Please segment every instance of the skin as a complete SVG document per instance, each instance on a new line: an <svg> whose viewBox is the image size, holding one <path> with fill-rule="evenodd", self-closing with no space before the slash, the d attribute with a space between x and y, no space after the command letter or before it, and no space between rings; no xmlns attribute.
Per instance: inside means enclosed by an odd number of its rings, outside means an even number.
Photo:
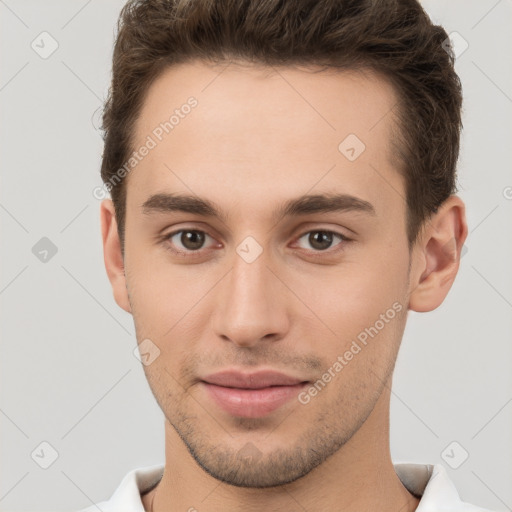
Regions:
<svg viewBox="0 0 512 512"><path fill-rule="evenodd" d="M326 71L311 73L311 69L250 67L234 63L217 67L196 61L166 69L150 87L135 128L135 147L191 95L199 104L128 174L125 255L123 262L112 201L105 199L100 206L105 265L117 305L133 315L138 343L148 338L160 349L160 356L144 368L150 387L165 416L166 463L163 478L155 489L142 497L144 509L158 511L251 511L272 510L415 511L419 501L400 482L393 468L389 447L389 407L392 373L409 311L428 312L442 304L458 272L461 248L467 235L464 203L456 196L449 197L425 225L410 254L407 244L404 181L393 165L390 139L396 95L390 84L370 72ZM366 329L397 302L404 308L315 396L305 405L294 399L263 418L233 417L216 406L201 387L200 378L222 369L274 369L315 383ZM356 211L314 213L274 221L273 212L285 201L301 194L348 193L373 204L375 216ZM180 212L143 213L142 205L153 193L188 193L214 202L225 215L225 219ZM180 229L201 230L208 235L194 257L179 235L165 241L162 237ZM337 149L340 142L352 132L366 144L366 150L352 163ZM264 252L249 264L235 250L247 236L253 236ZM308 234L324 230L351 237L350 243L336 237L322 250ZM242 456L250 446L256 455L250 462ZM173 247L189 254L174 254Z"/></svg>

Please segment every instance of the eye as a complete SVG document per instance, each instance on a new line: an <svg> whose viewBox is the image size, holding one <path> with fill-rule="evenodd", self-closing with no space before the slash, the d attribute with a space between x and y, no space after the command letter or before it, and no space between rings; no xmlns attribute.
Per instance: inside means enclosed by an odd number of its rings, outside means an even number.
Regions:
<svg viewBox="0 0 512 512"><path fill-rule="evenodd" d="M349 238L339 233L326 230L313 230L302 235L298 240L299 242L303 239L313 248L314 252L325 252L333 246L333 242L337 239L341 242L350 242ZM308 248L303 246L299 243L299 246L308 249ZM337 246L346 244L337 243Z"/></svg>
<svg viewBox="0 0 512 512"><path fill-rule="evenodd" d="M207 239L215 240L212 237L203 231L190 229L181 229L183 230L176 231L164 236L164 241L168 242L170 250L178 254L195 253L202 249Z"/></svg>
<svg viewBox="0 0 512 512"><path fill-rule="evenodd" d="M203 253L202 249L204 249L209 238L211 248L216 247L223 247L215 239L202 230L190 229L185 228L168 234L163 236L163 241L168 249L179 256L190 257L199 256ZM313 230L305 233L297 239L298 246L315 253L328 252L336 252L343 249L345 244L351 241L351 239L339 233L327 230ZM309 244L312 249L304 246L304 244ZM332 246L336 248L331 251ZM334 243L338 240L337 244Z"/></svg>

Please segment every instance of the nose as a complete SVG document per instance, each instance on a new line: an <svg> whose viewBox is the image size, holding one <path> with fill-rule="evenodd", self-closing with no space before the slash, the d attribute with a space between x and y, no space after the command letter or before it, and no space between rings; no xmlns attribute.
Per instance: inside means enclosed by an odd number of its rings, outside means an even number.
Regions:
<svg viewBox="0 0 512 512"><path fill-rule="evenodd" d="M218 302L215 308L213 323L216 335L241 347L252 347L263 341L276 341L284 337L289 328L289 318L287 304L288 296L282 283L275 275L276 271L268 268L268 263L265 252L250 264L237 254L234 255L233 268L222 282L219 293L214 299Z"/></svg>

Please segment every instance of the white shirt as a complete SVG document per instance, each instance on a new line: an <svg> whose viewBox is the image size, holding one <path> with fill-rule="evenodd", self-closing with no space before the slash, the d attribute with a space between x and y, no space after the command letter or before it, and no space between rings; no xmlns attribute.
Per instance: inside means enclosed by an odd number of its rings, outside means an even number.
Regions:
<svg viewBox="0 0 512 512"><path fill-rule="evenodd" d="M443 466L439 464L432 465L404 463L402 464L394 464L395 471L403 484L411 493L421 498L416 512L491 512L490 510L478 507L461 501L456 489ZM109 500L91 506L78 512L98 512L98 508L103 512L145 512L140 495L152 489L160 480L163 474L164 464L138 468L131 471L124 477L119 486Z"/></svg>

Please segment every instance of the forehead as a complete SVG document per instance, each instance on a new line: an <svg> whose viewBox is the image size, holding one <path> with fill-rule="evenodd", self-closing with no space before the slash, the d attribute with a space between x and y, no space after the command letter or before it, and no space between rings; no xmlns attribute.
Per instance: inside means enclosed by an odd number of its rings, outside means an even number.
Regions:
<svg viewBox="0 0 512 512"><path fill-rule="evenodd" d="M353 194L376 204L377 210L389 209L391 203L402 203L404 195L402 181L393 163L393 148L390 143L391 130L394 124L393 110L397 102L392 86L376 74L366 71L347 71L255 66L232 63L216 66L197 61L174 66L164 71L149 88L134 131L134 151L150 141L152 147L129 175L128 196L140 200L154 193L180 191L205 196L214 194L219 203L230 197L247 197L247 191L257 204L286 196L329 190Z"/></svg>

